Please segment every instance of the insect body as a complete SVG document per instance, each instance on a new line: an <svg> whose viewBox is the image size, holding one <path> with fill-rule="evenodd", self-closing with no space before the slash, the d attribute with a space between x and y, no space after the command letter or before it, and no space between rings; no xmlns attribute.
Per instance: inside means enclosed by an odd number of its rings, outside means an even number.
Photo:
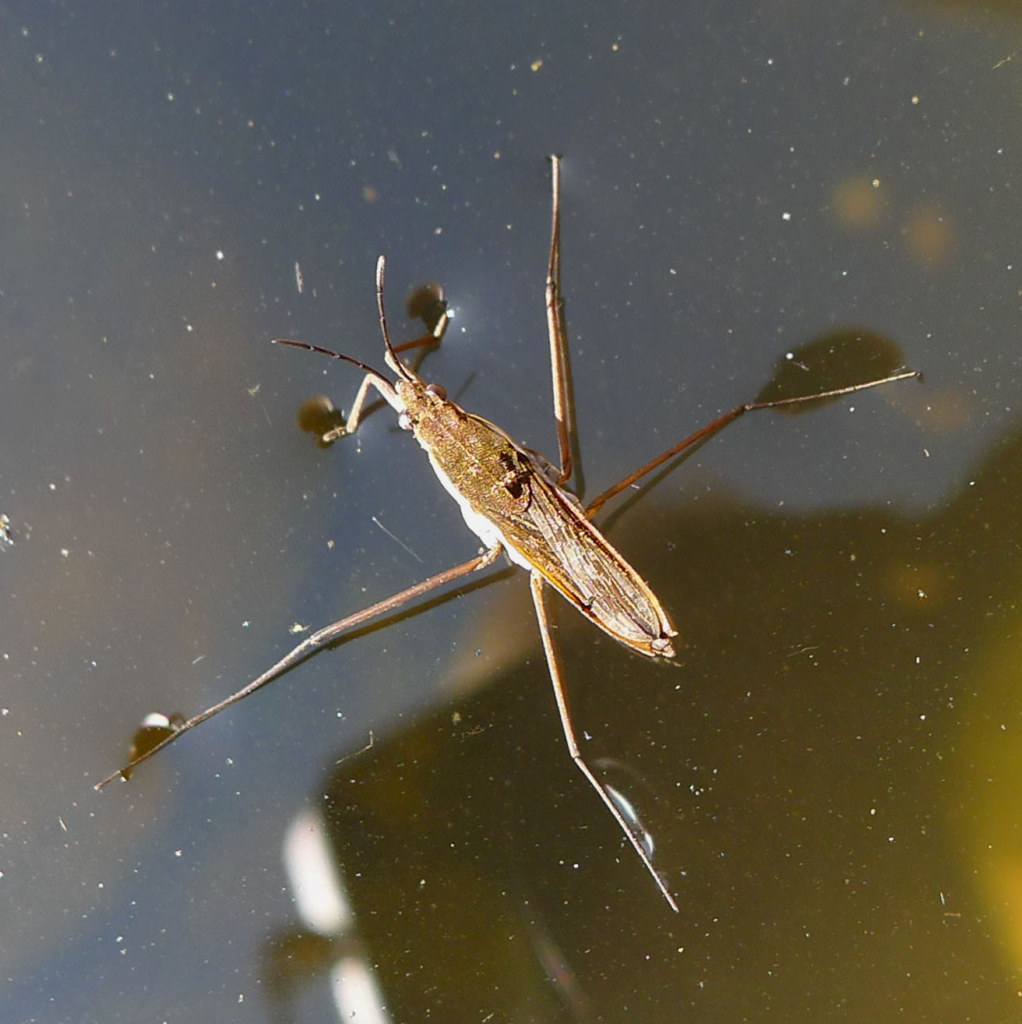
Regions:
<svg viewBox="0 0 1022 1024"><path fill-rule="evenodd" d="M354 628L436 588L492 564L502 552L527 571L548 669L569 754L608 808L673 911L679 909L664 877L653 863L650 837L625 799L595 775L584 759L576 735L544 601L544 585L555 588L585 617L628 648L650 658L673 658L675 628L649 586L590 521L593 515L610 499L657 467L749 411L838 396L915 375L912 371L805 397L748 403L735 407L647 463L585 506L564 487L571 474L569 407L565 376L566 342L559 290L559 158L552 157L552 229L546 281L546 304L560 461L559 469L491 423L458 407L439 385L426 383L398 357L405 349L438 341L446 323L417 341L394 347L388 335L383 297L385 259L377 263L376 290L387 365L396 377L394 381L354 358L300 341L278 339L278 343L323 353L359 367L365 374L345 423L323 436L324 441L336 440L357 430L370 387L375 389L398 414L399 424L417 438L443 486L456 501L469 528L483 541L484 552L311 634L268 670L240 690L183 723L165 739L95 786L100 789L207 719L259 689L305 657Z"/></svg>
<svg viewBox="0 0 1022 1024"><path fill-rule="evenodd" d="M500 544L514 563L541 576L592 622L623 643L646 656L674 656L671 638L677 634L649 586L590 522L576 497L562 488L543 457L515 443L504 431L482 418L464 411L433 386L411 378L399 380L395 390L405 409L402 418L426 452L440 481L460 506L466 522L488 548Z"/></svg>

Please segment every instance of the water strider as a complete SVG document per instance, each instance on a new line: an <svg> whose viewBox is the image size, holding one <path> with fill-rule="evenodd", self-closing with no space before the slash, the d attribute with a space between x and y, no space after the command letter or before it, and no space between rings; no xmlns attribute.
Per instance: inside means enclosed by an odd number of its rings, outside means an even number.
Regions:
<svg viewBox="0 0 1022 1024"><path fill-rule="evenodd" d="M679 909L663 875L653 863L651 839L623 796L596 776L581 754L545 606L544 587L551 586L590 621L630 649L651 659L675 657L673 624L649 586L591 522L593 515L610 499L659 466L747 412L842 395L917 375L909 370L876 380L802 397L746 403L731 410L661 454L584 506L565 486L572 475L565 330L560 289L560 160L554 155L552 163L552 228L546 280L546 306L560 465L556 468L537 452L519 445L499 427L449 401L442 386L425 382L399 358L399 351L440 340L446 321L424 338L396 347L390 342L384 307L384 257L377 260L376 291L386 364L396 377L394 381L355 358L302 342L277 338L277 343L322 353L359 367L365 374L347 419L323 438L332 441L356 432L371 387L396 411L400 427L411 432L426 453L437 477L459 506L466 523L485 545L481 554L315 632L245 687L175 728L162 741L96 785L97 790L144 761L199 724L262 687L290 667L354 627L393 610L435 588L492 564L502 552L527 571L547 665L570 757L605 804L674 912Z"/></svg>

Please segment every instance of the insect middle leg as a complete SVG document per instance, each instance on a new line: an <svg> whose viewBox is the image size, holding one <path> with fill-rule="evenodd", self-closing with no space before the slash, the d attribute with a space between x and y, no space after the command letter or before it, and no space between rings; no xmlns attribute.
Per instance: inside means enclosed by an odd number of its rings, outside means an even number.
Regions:
<svg viewBox="0 0 1022 1024"><path fill-rule="evenodd" d="M557 154L550 155L552 199L551 235L546 282L546 309L550 354L554 412L557 430L559 454L559 473L556 483L563 486L570 478L573 471L572 446L573 427L570 398L566 333L560 283L560 158Z"/></svg>
<svg viewBox="0 0 1022 1024"><path fill-rule="evenodd" d="M586 515L591 519L606 502L685 450L698 444L715 434L747 412L788 406L823 399L834 398L910 378L920 378L919 371L903 371L886 377L813 394L773 400L744 403L733 408L669 448L599 495L585 506Z"/></svg>
<svg viewBox="0 0 1022 1024"><path fill-rule="evenodd" d="M557 483L562 486L570 479L573 470L572 447L573 427L568 368L567 341L560 284L560 156L550 155L552 201L551 234L546 283L546 308L550 353L554 413L557 427L560 467ZM744 403L727 412L674 445L604 492L586 506L586 513L591 518L607 501L680 453L713 435L744 414L751 411L785 406L844 395L913 377L920 377L917 371L905 371L874 380L804 396L767 401Z"/></svg>

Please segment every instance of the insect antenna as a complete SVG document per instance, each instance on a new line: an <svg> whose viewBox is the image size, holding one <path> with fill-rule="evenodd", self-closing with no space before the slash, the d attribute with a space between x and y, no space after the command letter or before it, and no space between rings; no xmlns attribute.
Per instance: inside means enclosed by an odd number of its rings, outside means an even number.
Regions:
<svg viewBox="0 0 1022 1024"><path fill-rule="evenodd" d="M380 255L377 262L376 275L376 282L377 300L381 330L386 349L386 362L401 378L409 382L414 382L418 378L401 362L394 347L391 342L387 326L384 302L385 256Z"/></svg>
<svg viewBox="0 0 1022 1024"><path fill-rule="evenodd" d="M359 368L369 375L384 381L388 380L383 374L359 360L349 356L312 344L292 339L277 338L271 339L271 343L298 348L326 355L349 363Z"/></svg>

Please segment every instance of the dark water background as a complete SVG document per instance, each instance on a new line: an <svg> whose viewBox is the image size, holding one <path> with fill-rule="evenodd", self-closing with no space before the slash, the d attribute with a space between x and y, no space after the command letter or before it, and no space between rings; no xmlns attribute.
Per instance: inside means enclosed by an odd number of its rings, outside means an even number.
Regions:
<svg viewBox="0 0 1022 1024"><path fill-rule="evenodd" d="M0 507L11 539L0 553L0 949L4 1022L333 1020L339 958L372 964L392 1020L1005 1020L1018 1012L1022 952L1020 507L1020 18L1011 4L774 2L717 4L388 4L0 5L0 312ZM686 645L679 668L658 671L560 614L565 665L591 758L611 761L641 801L683 912L672 916L565 755L520 574L322 655L100 796L90 786L121 761L135 725L152 709L190 714L246 682L292 644L291 624L320 625L475 553L476 545L415 446L380 414L346 445L323 451L294 425L299 404L319 391L348 406L356 372L267 342L292 335L380 363L372 273L385 252L395 335L403 291L428 279L444 283L457 317L428 374L529 445L554 454L542 295L552 150L564 153L563 263L584 478L593 495L678 437L761 389L786 351L866 333L895 343L926 379L794 417L759 415L730 428L613 522L612 536L670 607ZM315 938L298 917L280 849L300 811L324 811L356 916L343 935ZM373 751L334 768L374 732Z"/></svg>

